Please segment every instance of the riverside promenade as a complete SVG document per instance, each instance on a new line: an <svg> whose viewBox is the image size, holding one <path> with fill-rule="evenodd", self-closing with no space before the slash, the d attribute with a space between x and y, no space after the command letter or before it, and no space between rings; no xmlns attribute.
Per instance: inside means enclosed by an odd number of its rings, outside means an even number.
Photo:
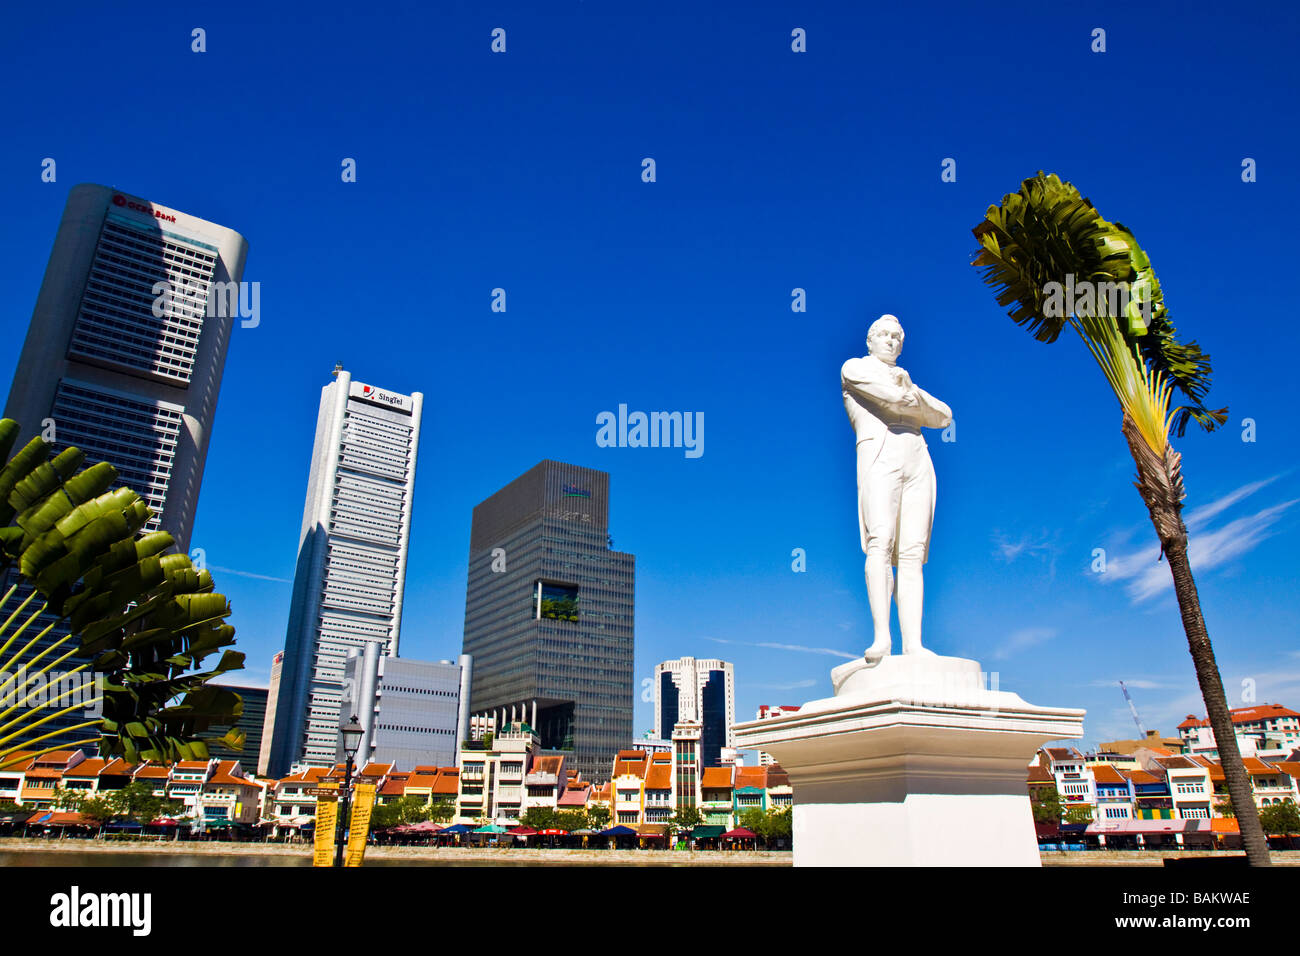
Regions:
<svg viewBox="0 0 1300 956"><path fill-rule="evenodd" d="M302 844L291 845L203 841L125 842L111 841L16 839L0 839L0 866L311 866L310 848ZM550 849L536 848L379 846L366 849L366 865L395 866L539 866L543 865L641 867L650 866L791 867L793 855L788 851L695 851ZM1205 851L1042 851L1044 867L1162 867L1166 858L1220 858L1239 854ZM1274 866L1300 866L1300 850L1272 851L1271 858Z"/></svg>
<svg viewBox="0 0 1300 956"><path fill-rule="evenodd" d="M245 843L209 841L130 842L85 840L0 839L0 866L78 866L89 865L130 866L219 866L236 865L271 866L311 866L311 847L305 844ZM502 866L574 865L579 866L658 866L791 867L791 851L694 851L567 849L471 847L370 846L366 850L365 865Z"/></svg>

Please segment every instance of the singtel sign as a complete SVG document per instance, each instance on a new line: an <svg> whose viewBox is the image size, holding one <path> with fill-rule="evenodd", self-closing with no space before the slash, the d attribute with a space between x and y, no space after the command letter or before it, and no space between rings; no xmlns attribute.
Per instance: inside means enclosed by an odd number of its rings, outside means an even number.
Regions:
<svg viewBox="0 0 1300 956"><path fill-rule="evenodd" d="M357 382L352 382L349 391L350 397L357 398L377 404L406 411L411 411L413 407L411 397L385 391L372 386Z"/></svg>

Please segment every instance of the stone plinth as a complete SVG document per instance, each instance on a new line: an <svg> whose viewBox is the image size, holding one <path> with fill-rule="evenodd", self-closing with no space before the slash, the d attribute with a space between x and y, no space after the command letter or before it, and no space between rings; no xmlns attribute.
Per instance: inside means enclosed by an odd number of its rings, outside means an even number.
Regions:
<svg viewBox="0 0 1300 956"><path fill-rule="evenodd" d="M1083 710L1033 706L1015 694L986 687L978 662L926 654L887 657L873 667L856 660L831 672L837 696L805 704L796 714L735 725L736 747L760 749L774 756L791 777L794 805L793 838L795 866L1040 866L1040 860L1026 785L1027 765L1043 743L1082 736Z"/></svg>

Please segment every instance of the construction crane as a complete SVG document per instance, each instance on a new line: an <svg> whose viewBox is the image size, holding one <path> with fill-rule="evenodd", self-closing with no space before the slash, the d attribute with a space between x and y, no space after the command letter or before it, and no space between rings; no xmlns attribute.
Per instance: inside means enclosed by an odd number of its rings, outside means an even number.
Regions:
<svg viewBox="0 0 1300 956"><path fill-rule="evenodd" d="M1131 712L1134 720L1140 732L1140 739L1147 737L1147 732L1141 721L1135 706L1129 693L1123 681L1118 681Z"/></svg>

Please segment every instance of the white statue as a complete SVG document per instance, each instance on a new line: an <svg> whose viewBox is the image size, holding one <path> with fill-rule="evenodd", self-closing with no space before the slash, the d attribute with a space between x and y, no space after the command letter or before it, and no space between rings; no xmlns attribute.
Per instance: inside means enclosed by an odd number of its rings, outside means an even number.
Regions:
<svg viewBox="0 0 1300 956"><path fill-rule="evenodd" d="M893 566L898 568L896 593L903 654L934 655L920 645L923 593L922 564L927 560L935 503L935 475L921 427L945 428L952 422L951 408L913 384L906 371L896 365L905 336L897 317L884 314L870 326L867 339L868 356L846 360L841 370L844 404L856 433L858 506L868 596L874 627L874 641L864 654L866 663L875 664L891 653L890 608L895 589Z"/></svg>

